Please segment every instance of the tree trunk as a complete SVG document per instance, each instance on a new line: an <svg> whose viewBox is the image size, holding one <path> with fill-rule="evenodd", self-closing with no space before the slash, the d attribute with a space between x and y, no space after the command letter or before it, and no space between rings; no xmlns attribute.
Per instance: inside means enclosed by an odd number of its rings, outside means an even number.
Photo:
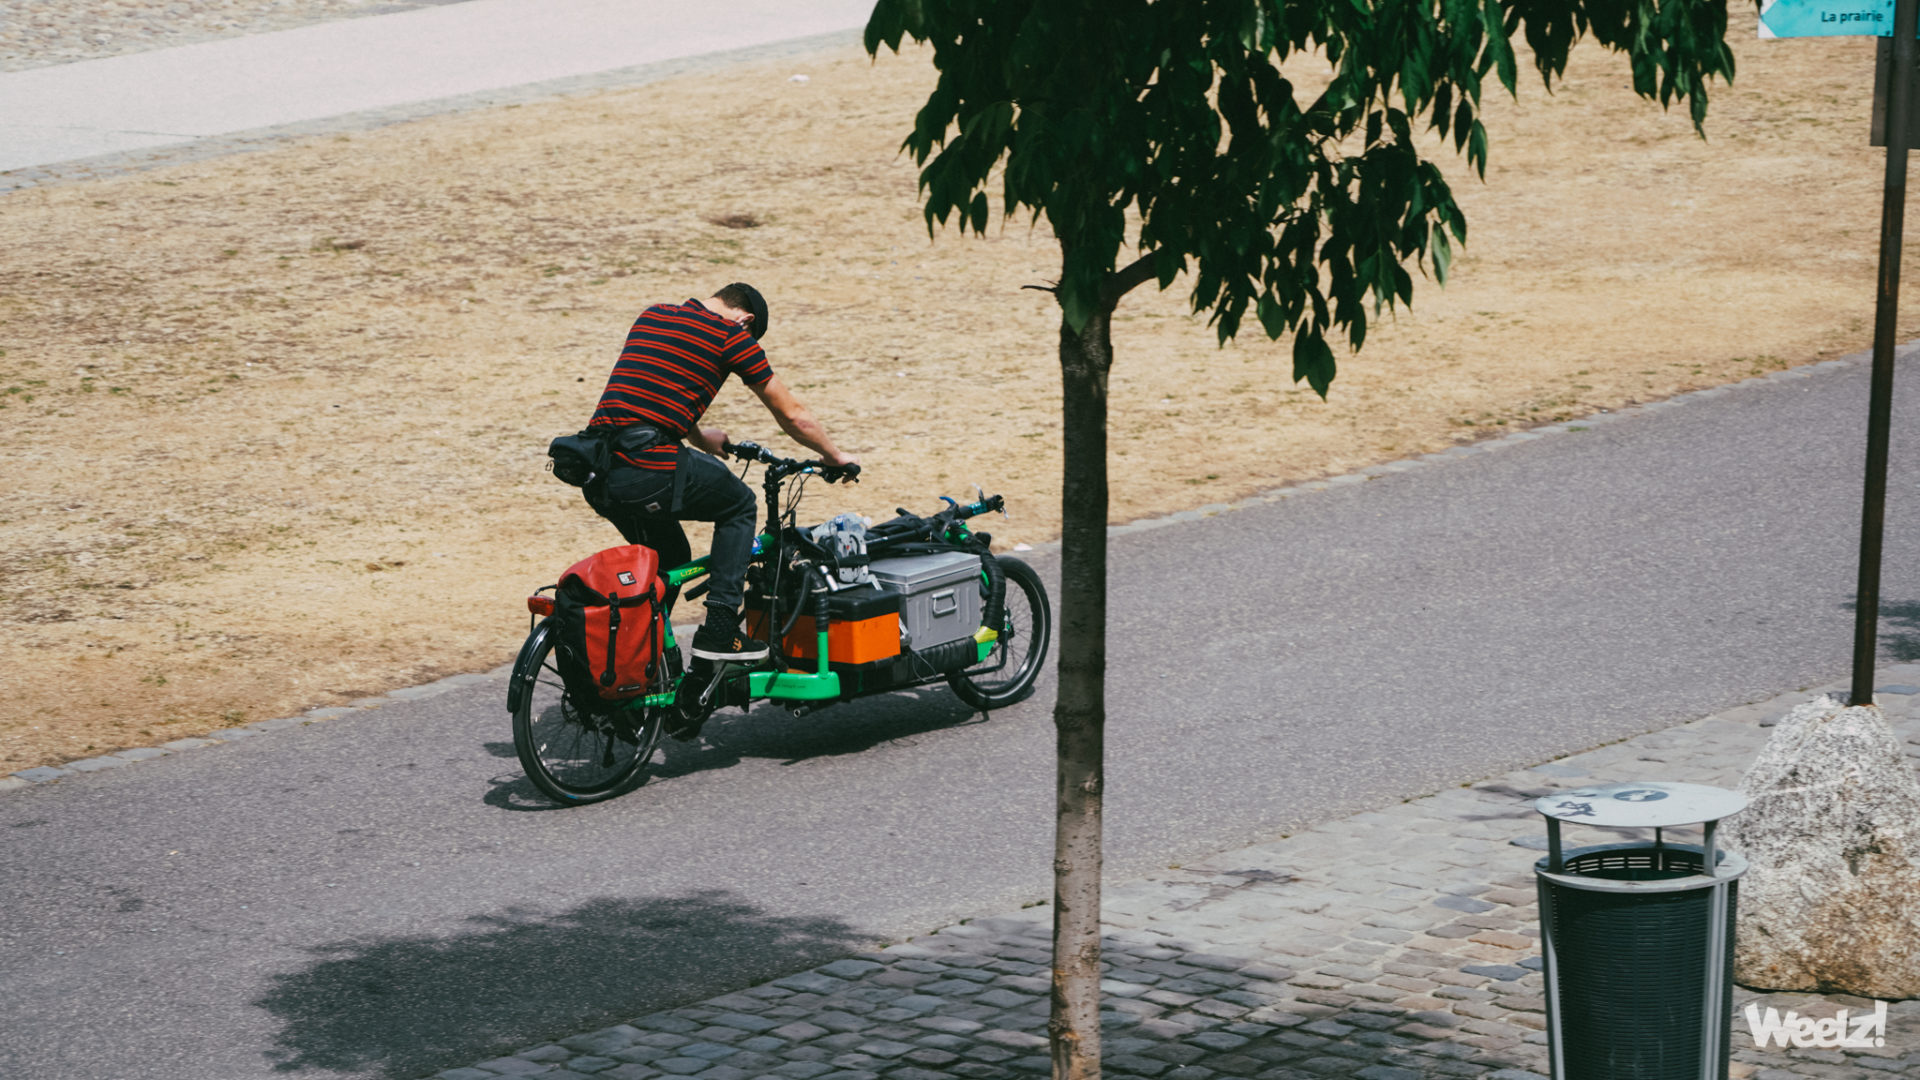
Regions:
<svg viewBox="0 0 1920 1080"><path fill-rule="evenodd" d="M1106 437L1111 305L1106 305L1077 333L1063 321L1059 346L1063 377L1064 475L1059 683L1055 715L1057 738L1057 791L1052 1002L1049 1026L1054 1080L1096 1080L1100 1075L1100 938L1106 598L1106 537L1108 492Z"/></svg>

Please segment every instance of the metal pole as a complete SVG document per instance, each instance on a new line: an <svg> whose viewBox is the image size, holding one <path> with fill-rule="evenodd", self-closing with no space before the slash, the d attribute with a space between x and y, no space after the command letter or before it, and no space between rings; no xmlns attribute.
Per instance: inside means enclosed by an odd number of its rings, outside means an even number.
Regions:
<svg viewBox="0 0 1920 1080"><path fill-rule="evenodd" d="M1897 311L1917 31L1920 27L1920 0L1896 0L1893 46L1893 65L1889 85L1887 154L1874 345L1856 608L1855 641L1850 706L1872 705L1877 629Z"/></svg>

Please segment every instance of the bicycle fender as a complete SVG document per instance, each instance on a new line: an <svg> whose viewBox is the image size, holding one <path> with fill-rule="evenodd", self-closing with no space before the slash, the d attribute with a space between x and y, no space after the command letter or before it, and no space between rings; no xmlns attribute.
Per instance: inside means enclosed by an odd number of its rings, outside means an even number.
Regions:
<svg viewBox="0 0 1920 1080"><path fill-rule="evenodd" d="M526 686L537 676L537 671L529 670L534 658L549 631L550 620L542 620L534 629L524 643L514 663L507 689L507 709L511 714L517 711Z"/></svg>

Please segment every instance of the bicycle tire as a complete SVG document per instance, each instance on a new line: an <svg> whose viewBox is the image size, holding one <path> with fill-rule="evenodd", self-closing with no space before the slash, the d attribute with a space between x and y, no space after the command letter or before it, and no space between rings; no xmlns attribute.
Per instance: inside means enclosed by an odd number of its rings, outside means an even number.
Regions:
<svg viewBox="0 0 1920 1080"><path fill-rule="evenodd" d="M528 778L546 795L564 805L582 805L618 796L641 784L663 728L664 712L655 708L618 710L610 714L602 710L577 708L567 693L554 656L557 642L544 621L534 630L524 646L514 677L519 680L513 713L514 746Z"/></svg>
<svg viewBox="0 0 1920 1080"><path fill-rule="evenodd" d="M966 669L950 676L947 681L958 697L969 705L984 711L1016 703L1030 694L1040 672L1050 645L1053 624L1050 603L1038 573L1020 559L1002 557L997 560L1007 579L1005 622L993 653L981 667L992 668L999 663L997 670Z"/></svg>

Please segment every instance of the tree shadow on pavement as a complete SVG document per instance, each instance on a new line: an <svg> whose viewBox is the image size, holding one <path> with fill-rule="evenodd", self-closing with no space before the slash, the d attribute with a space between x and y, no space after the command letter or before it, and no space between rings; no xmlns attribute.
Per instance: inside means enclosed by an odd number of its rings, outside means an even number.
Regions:
<svg viewBox="0 0 1920 1080"><path fill-rule="evenodd" d="M310 965L275 977L268 992L253 1003L282 1023L272 1055L275 1071L326 1070L352 1076L400 1080L501 1056L523 1048L771 979L872 945L836 919L772 917L721 890L641 901L602 897L556 913L517 911L473 919L451 935L344 941L316 947Z"/></svg>
<svg viewBox="0 0 1920 1080"><path fill-rule="evenodd" d="M1920 603L1910 602L1889 603L1884 601L1880 607L1880 619L1878 649L1881 658L1902 662L1920 660ZM1850 602L1844 605L1850 612L1856 610L1856 605Z"/></svg>

